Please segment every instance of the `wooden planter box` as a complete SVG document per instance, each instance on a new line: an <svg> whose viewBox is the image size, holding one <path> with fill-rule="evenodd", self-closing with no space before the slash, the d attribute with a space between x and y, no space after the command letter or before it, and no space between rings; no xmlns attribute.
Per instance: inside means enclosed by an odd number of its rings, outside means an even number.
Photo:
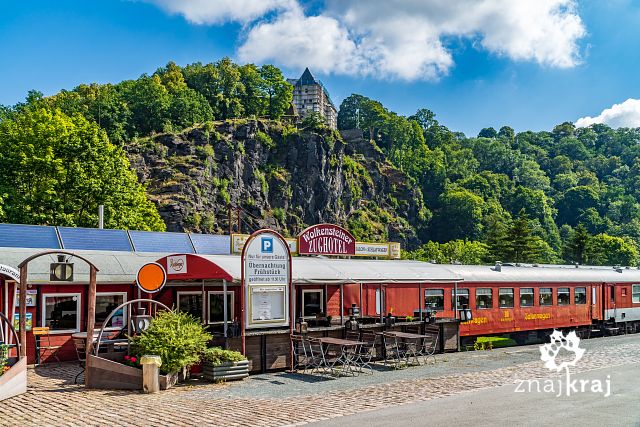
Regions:
<svg viewBox="0 0 640 427"><path fill-rule="evenodd" d="M87 361L86 367L89 381L85 384L87 388L98 389L133 390L142 390L142 369L137 368L96 356L90 355ZM161 390L165 390L175 385L178 381L178 373L162 375L159 376Z"/></svg>
<svg viewBox="0 0 640 427"><path fill-rule="evenodd" d="M249 364L248 359L244 361L236 362L229 362L219 365L213 365L207 362L203 363L203 369L202 373L204 378L210 381L222 381L239 380L249 376Z"/></svg>
<svg viewBox="0 0 640 427"><path fill-rule="evenodd" d="M27 390L27 358L23 357L1 376L0 377L0 401L25 393Z"/></svg>

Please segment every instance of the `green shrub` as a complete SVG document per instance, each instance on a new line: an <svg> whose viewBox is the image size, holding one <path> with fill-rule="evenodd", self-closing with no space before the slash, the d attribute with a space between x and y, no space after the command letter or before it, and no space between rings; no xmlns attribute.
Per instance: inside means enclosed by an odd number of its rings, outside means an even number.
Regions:
<svg viewBox="0 0 640 427"><path fill-rule="evenodd" d="M161 357L162 364L159 370L163 373L174 373L185 367L199 363L208 343L212 338L198 319L186 313L171 310L158 312L148 329L131 339L132 349L131 353L139 357L145 355L157 355Z"/></svg>
<svg viewBox="0 0 640 427"><path fill-rule="evenodd" d="M271 137L267 134L261 131L257 131L259 132L256 132L255 137L256 141L261 142L259 143L265 147L265 148L272 149L276 146Z"/></svg>
<svg viewBox="0 0 640 427"><path fill-rule="evenodd" d="M246 357L239 352L230 350L226 350L218 347L214 347L212 348L207 348L204 352L202 356L203 360L212 364L213 365L219 365L228 362L237 362L241 361L246 360Z"/></svg>

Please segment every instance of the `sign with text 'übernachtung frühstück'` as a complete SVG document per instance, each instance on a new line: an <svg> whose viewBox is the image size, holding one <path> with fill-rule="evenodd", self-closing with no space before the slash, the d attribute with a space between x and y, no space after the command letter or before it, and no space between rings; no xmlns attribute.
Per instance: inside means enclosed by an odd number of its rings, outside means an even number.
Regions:
<svg viewBox="0 0 640 427"><path fill-rule="evenodd" d="M260 230L250 236L244 246L242 255L243 274L246 302L246 328L257 328L287 326L290 320L288 311L289 297L289 287L291 279L291 256L287 243L278 233L268 230Z"/></svg>

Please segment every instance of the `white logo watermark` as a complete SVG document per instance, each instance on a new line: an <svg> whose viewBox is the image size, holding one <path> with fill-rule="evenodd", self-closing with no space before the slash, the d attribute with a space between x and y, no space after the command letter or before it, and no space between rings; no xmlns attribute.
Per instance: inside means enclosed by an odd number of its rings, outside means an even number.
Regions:
<svg viewBox="0 0 640 427"><path fill-rule="evenodd" d="M570 366L575 366L585 353L585 349L579 347L580 339L573 330L565 336L561 331L554 330L550 337L550 342L539 347L541 359L547 369L557 372L565 371L564 382L562 377L557 380L547 379L517 380L516 393L533 392L551 393L559 397L563 395L569 396L579 393L597 393L609 398L611 394L610 374L604 381L597 379L571 379ZM560 351L566 352L569 358L564 357L558 361Z"/></svg>

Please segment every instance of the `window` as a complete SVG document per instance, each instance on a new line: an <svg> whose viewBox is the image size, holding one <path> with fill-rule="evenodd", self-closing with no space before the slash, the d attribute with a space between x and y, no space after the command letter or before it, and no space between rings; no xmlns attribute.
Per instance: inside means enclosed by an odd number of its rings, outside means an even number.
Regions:
<svg viewBox="0 0 640 427"><path fill-rule="evenodd" d="M126 291L121 293L97 293L96 296L95 321L96 327L100 328L109 315L115 308L127 301L127 295ZM122 329L126 324L126 314L124 308L120 308L112 317L105 329L108 330Z"/></svg>
<svg viewBox="0 0 640 427"><path fill-rule="evenodd" d="M499 308L514 308L514 288L499 288Z"/></svg>
<svg viewBox="0 0 640 427"><path fill-rule="evenodd" d="M426 289L425 292L425 307L428 309L444 310L444 289Z"/></svg>
<svg viewBox="0 0 640 427"><path fill-rule="evenodd" d="M624 287L622 288L621 289L621 295L623 296L627 296L627 289L628 288Z"/></svg>
<svg viewBox="0 0 640 427"><path fill-rule="evenodd" d="M303 289L302 292L302 317L313 317L324 312L323 290L319 289Z"/></svg>
<svg viewBox="0 0 640 427"><path fill-rule="evenodd" d="M476 305L478 309L487 309L492 308L492 289L488 288L480 288L476 290Z"/></svg>
<svg viewBox="0 0 640 427"><path fill-rule="evenodd" d="M534 289L532 288L521 288L520 291L520 306L523 307L530 307L534 306Z"/></svg>
<svg viewBox="0 0 640 427"><path fill-rule="evenodd" d="M380 314L381 312L382 300L381 295L381 291L380 289L376 289L375 291L376 309L376 314Z"/></svg>
<svg viewBox="0 0 640 427"><path fill-rule="evenodd" d="M640 303L640 286L639 284L635 284L633 285L632 286L632 302L635 303Z"/></svg>
<svg viewBox="0 0 640 427"><path fill-rule="evenodd" d="M552 305L553 301L552 300L552 288L540 288L539 305L542 306L548 306Z"/></svg>
<svg viewBox="0 0 640 427"><path fill-rule="evenodd" d="M585 304L587 303L586 298L586 287L576 287L574 291L574 298L575 304Z"/></svg>
<svg viewBox="0 0 640 427"><path fill-rule="evenodd" d="M42 326L49 327L51 332L78 332L80 329L80 303L81 297L79 293L73 294L43 294L42 321Z"/></svg>
<svg viewBox="0 0 640 427"><path fill-rule="evenodd" d="M569 305L570 303L570 289L568 288L558 288L558 305Z"/></svg>
<svg viewBox="0 0 640 427"><path fill-rule="evenodd" d="M208 307L209 311L208 322L210 324L224 323L224 291L208 291L208 300L209 304ZM234 318L234 293L227 290L227 321L232 322Z"/></svg>
<svg viewBox="0 0 640 427"><path fill-rule="evenodd" d="M202 319L202 292L198 291L192 292L177 292L177 307L179 311L185 312L191 314L197 318Z"/></svg>
<svg viewBox="0 0 640 427"><path fill-rule="evenodd" d="M458 309L462 309L465 305L469 308L469 289L458 289L457 292L458 305ZM452 292L452 308L455 309L455 297Z"/></svg>

